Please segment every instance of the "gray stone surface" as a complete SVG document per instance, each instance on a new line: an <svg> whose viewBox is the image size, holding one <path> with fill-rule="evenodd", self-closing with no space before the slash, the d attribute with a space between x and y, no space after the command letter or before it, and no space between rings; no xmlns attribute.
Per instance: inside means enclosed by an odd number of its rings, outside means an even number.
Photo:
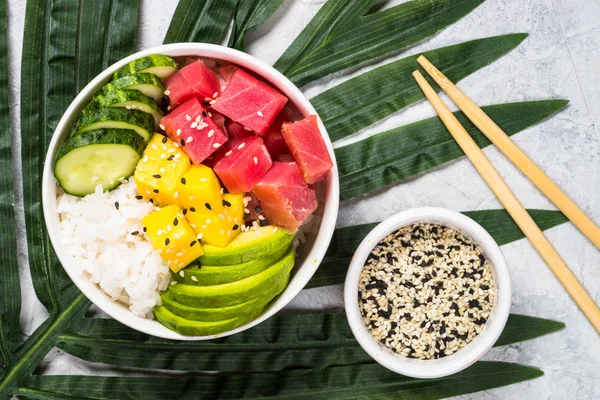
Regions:
<svg viewBox="0 0 600 400"><path fill-rule="evenodd" d="M535 99L565 98L572 101L567 109L550 120L517 135L513 138L595 221L600 222L600 107L600 0L489 0L464 19L432 38L408 50L408 54L481 37L516 32L528 32L530 36L520 47L498 61L461 82L460 86L481 105ZM528 242L523 240L502 248L511 269L514 295L512 312L562 320L568 325L563 331L534 341L493 349L485 359L531 364L542 368L546 375L535 380L464 397L470 399L600 399L600 339ZM371 196L344 203L341 208L339 226L380 220L401 210L421 206L439 206L459 210L499 208L499 203L468 162L461 160ZM273 19L250 34L249 52L267 62L274 62L318 9L323 0L287 0ZM569 223L547 232L549 238L595 299L600 302L600 252ZM20 158L18 119L19 72L25 0L9 0L12 126L15 138L14 154L17 164ZM143 0L139 42L139 49L161 44L177 0ZM528 208L554 208L495 148L487 148L486 153L521 200ZM23 334L27 337L41 322L47 314L34 296L28 272L24 238L21 230L20 256L23 288ZM288 307L295 309L342 309L341 286L303 291ZM111 374L125 372L82 362L55 350L44 362L47 373ZM401 113L393 116L347 140L352 141L401 124L433 115L432 107L422 102ZM348 78L349 74L337 74L305 87L308 98ZM23 209L20 191L17 187L16 207L21 223ZM16 178L20 178L19 170L15 169Z"/></svg>

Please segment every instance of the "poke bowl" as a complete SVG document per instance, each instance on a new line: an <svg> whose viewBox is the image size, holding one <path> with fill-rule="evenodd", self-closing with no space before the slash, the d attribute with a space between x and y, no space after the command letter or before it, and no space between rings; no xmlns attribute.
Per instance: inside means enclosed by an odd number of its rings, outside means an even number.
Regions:
<svg viewBox="0 0 600 400"><path fill-rule="evenodd" d="M238 333L261 323L282 309L305 287L323 259L335 227L339 203L338 174L332 144L314 108L298 88L275 69L245 53L217 45L197 43L176 43L143 50L112 65L90 82L73 101L57 125L45 159L42 194L45 222L52 245L65 271L84 295L109 316L136 330L153 336L178 340L206 340Z"/></svg>

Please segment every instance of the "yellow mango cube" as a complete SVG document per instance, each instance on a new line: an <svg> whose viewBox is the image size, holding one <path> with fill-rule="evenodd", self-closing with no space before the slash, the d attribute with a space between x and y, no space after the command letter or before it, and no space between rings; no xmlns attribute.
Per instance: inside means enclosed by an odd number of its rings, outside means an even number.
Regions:
<svg viewBox="0 0 600 400"><path fill-rule="evenodd" d="M222 213L222 203L221 186L217 177L211 168L201 164L192 165L176 184L175 190L178 192L177 202L183 209L189 209L193 207L199 211L212 211L217 214Z"/></svg>
<svg viewBox="0 0 600 400"><path fill-rule="evenodd" d="M155 205L166 205L177 204L177 185L186 172L190 169L191 164L188 156L178 145L165 136L156 133L151 139L146 148L143 156L136 168L134 175L134 179L141 195L148 199L152 199Z"/></svg>
<svg viewBox="0 0 600 400"><path fill-rule="evenodd" d="M184 216L179 206L175 205L171 205L153 212L142 219L142 223L146 230L146 234L156 250L157 250L163 259L174 272L177 272L197 259L204 254L200 242L197 238L196 234Z"/></svg>
<svg viewBox="0 0 600 400"><path fill-rule="evenodd" d="M226 247L241 231L241 226L243 222L244 209L243 200L244 194L224 194L222 204L222 212L218 213L213 210L191 208L186 210L186 217L190 223L190 225L199 236L204 243L220 247Z"/></svg>

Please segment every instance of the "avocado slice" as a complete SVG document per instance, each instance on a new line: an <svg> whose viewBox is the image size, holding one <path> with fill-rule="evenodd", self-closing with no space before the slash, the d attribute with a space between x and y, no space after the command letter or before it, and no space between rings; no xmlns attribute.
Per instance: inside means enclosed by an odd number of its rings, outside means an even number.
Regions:
<svg viewBox="0 0 600 400"><path fill-rule="evenodd" d="M229 266L201 266L195 265L188 267L183 270L183 278L180 274L172 272L173 279L180 283L195 286L207 286L224 284L233 282L258 274L274 264L284 256L291 249L291 244L287 244L280 248L275 250L273 254L265 254L264 256L245 263Z"/></svg>
<svg viewBox="0 0 600 400"><path fill-rule="evenodd" d="M257 310L263 310L266 306L270 302L285 289L289 281L289 275L276 284L267 289L262 295L251 300L237 305L218 308L201 308L184 305L173 299L169 291L164 292L162 296L163 306L176 315L190 320L203 321L217 321L231 319L251 313Z"/></svg>
<svg viewBox="0 0 600 400"><path fill-rule="evenodd" d="M252 230L240 233L236 238L225 247L219 247L206 244L202 245L205 254L198 259L201 265L213 266L234 265L244 263L273 253L275 249L279 249L286 243L291 242L293 235L290 235L282 230L272 226L259 227L257 230Z"/></svg>
<svg viewBox="0 0 600 400"><path fill-rule="evenodd" d="M193 286L182 284L178 284L168 287L172 298L182 304L194 307L219 308L240 304L261 296L273 286L277 285L283 280L287 280L290 272L294 265L294 253L291 249L284 257L272 266L260 273L250 277L234 282L220 285L208 286Z"/></svg>
<svg viewBox="0 0 600 400"><path fill-rule="evenodd" d="M262 311L262 307L240 317L219 321L205 322L207 321L193 321L178 316L172 313L163 306L153 308L155 315L158 321L169 329L183 335L192 336L204 336L217 334L234 329L249 322L258 316Z"/></svg>

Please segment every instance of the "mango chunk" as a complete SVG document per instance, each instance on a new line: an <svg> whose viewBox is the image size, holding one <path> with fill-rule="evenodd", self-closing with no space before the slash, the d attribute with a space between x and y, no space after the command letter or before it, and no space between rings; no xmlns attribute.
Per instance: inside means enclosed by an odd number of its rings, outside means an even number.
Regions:
<svg viewBox="0 0 600 400"><path fill-rule="evenodd" d="M184 216L181 209L176 205L172 205L153 212L142 219L142 222L146 230L146 234L156 250L174 272L177 272L194 261L199 257L203 255L203 251L196 234Z"/></svg>
<svg viewBox="0 0 600 400"><path fill-rule="evenodd" d="M155 205L165 205L176 204L178 195L177 190L177 185L180 181L182 177L190 168L191 164L189 158L179 145L164 136L156 133L151 139L146 148L143 156L136 168L134 175L134 179L141 195L153 201Z"/></svg>
<svg viewBox="0 0 600 400"><path fill-rule="evenodd" d="M243 201L243 194L223 194L221 212L215 212L214 210L200 209L193 207L187 210L185 215L194 231L201 236L202 242L208 244L219 247L226 247L241 231L241 226L243 223L244 208Z"/></svg>
<svg viewBox="0 0 600 400"><path fill-rule="evenodd" d="M194 208L199 211L212 211L217 214L222 213L222 203L221 186L217 177L211 168L201 164L197 164L190 167L176 183L174 189L177 193L177 199L176 204L180 205L181 208L186 209Z"/></svg>

